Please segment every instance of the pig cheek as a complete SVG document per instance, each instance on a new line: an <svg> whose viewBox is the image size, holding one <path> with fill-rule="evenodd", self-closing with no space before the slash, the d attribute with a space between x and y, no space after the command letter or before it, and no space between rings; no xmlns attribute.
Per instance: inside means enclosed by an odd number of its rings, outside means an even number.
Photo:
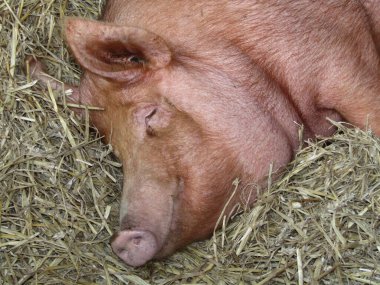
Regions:
<svg viewBox="0 0 380 285"><path fill-rule="evenodd" d="M178 237L176 241L176 247L180 248L195 240L201 240L207 238L211 235L221 211L220 205L224 205L215 198L206 200L203 195L198 195L190 190L185 194L180 196L175 206L177 211L176 217L174 221L172 230L174 237Z"/></svg>
<svg viewBox="0 0 380 285"><path fill-rule="evenodd" d="M211 235L224 208L232 193L231 191L233 176L229 177L220 177L216 174L211 177L203 177L198 181L194 181L192 187L187 189L184 193L183 197L179 204L180 210L182 214L181 220L179 223L180 228L184 231L183 235L185 240L199 240L207 238ZM238 201L238 197L236 194L234 197L226 207L224 214L228 216L233 207ZM233 171L227 172L227 168L225 173L232 173Z"/></svg>

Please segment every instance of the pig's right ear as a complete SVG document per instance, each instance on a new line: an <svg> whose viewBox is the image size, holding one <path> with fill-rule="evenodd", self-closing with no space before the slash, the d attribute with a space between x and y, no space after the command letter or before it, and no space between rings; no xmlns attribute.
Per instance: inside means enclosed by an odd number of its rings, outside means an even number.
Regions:
<svg viewBox="0 0 380 285"><path fill-rule="evenodd" d="M169 64L171 57L171 53L168 47L162 38L155 34L140 28L117 25L103 22L74 18L67 18L65 22L65 31L67 41L79 64L86 69L91 72L106 78L123 82L134 81L144 75L145 72L162 68Z"/></svg>

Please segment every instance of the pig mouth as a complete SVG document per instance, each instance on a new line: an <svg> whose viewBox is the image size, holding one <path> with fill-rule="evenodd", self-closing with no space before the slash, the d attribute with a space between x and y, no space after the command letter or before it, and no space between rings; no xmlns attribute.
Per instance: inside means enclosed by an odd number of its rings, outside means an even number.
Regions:
<svg viewBox="0 0 380 285"><path fill-rule="evenodd" d="M111 246L113 251L122 261L128 265L135 267L141 266L153 259L160 259L170 254L174 250L173 246L175 243L169 234L176 231L176 222L174 218L178 208L178 198L183 191L184 186L183 179L179 177L176 184L176 195L172 195L168 200L169 203L168 208L170 209L165 223L160 226L154 225L134 227L130 227L115 233L111 238Z"/></svg>

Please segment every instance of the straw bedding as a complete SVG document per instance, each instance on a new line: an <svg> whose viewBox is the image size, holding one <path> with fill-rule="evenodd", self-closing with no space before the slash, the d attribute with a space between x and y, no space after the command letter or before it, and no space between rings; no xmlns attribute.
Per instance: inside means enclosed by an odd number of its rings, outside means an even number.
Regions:
<svg viewBox="0 0 380 285"><path fill-rule="evenodd" d="M311 142L288 167L285 175L276 183L268 183L269 190L262 195L254 208L234 217L229 223L222 222L223 226L210 240L194 244L164 261L150 263L144 267L136 269L125 267L110 251L109 238L118 225L118 210L122 176L120 164L113 157L111 147L103 145L96 132L90 130L87 121L78 119L65 105L64 94L58 94L29 79L23 72L25 56L32 54L41 58L49 66L49 73L66 82L78 82L80 73L62 41L61 22L65 15L89 17L96 17L102 8L102 1L2 0L0 4L0 189L0 284L304 284L380 284L380 141L369 133L337 123L338 133L332 138Z"/></svg>

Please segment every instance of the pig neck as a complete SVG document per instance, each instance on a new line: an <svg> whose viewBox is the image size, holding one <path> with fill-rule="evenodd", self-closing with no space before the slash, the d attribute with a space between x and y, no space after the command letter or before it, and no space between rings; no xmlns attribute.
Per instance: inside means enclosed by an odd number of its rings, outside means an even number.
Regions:
<svg viewBox="0 0 380 285"><path fill-rule="evenodd" d="M295 103L287 87L280 83L273 73L266 69L255 56L253 51L249 50L245 45L249 40L248 33L226 30L230 25L215 25L215 29L220 28L219 35L217 31L214 42L204 37L211 37L206 30L206 35L198 33L188 35L190 39L180 39L180 44L176 45L174 41L170 44L180 49L174 58L174 62L170 74L163 76L164 94L168 94L175 106L186 112L203 128L208 137L215 138L215 144L219 144L229 151L239 165L240 173L235 174L246 183L254 181L264 185L270 169L277 170L285 166L294 156L299 147L299 127L306 124L304 137L311 137L315 134L307 125L304 119L304 115ZM231 33L235 38L225 38Z"/></svg>
<svg viewBox="0 0 380 285"><path fill-rule="evenodd" d="M303 123L293 105L289 99L273 81L259 68L251 63L247 55L241 54L237 55L234 47L231 53L227 48L220 52L216 50L216 54L224 54L225 58L210 56L206 58L193 60L189 58L182 59L171 75L165 76L166 79L162 81L167 90L162 93L167 94L177 108L186 112L202 127L207 137L213 139L215 144L221 145L237 162L240 173L235 174L245 182L257 181L260 185L265 181L272 163L274 170L284 167L292 158L299 145L298 132L299 126L294 122Z"/></svg>
<svg viewBox="0 0 380 285"><path fill-rule="evenodd" d="M228 19L213 16L217 38L223 40L216 40L214 46L208 49L218 50L218 54L223 54L227 57L215 64L231 81L232 89L226 92L222 92L226 108L225 119L219 127L225 134L243 167L243 177L253 177L258 180L268 175L271 163L274 170L282 168L293 158L303 139L313 138L317 135L330 136L335 130L326 119L341 120L340 114L333 110L325 109L318 105L319 80L313 77L314 70L309 66L304 65L310 62L303 57L304 49L308 50L312 49L302 36L302 28L298 27L292 28L290 35L286 37L290 24L286 22L290 18L282 15L280 11L287 11L286 7L273 11L272 5L265 2L255 3L263 9L244 9L243 5L224 5L227 12L222 14L228 15ZM302 18L293 25L301 25L308 21ZM289 7L290 14L295 12ZM217 45L222 47L219 51Z"/></svg>

